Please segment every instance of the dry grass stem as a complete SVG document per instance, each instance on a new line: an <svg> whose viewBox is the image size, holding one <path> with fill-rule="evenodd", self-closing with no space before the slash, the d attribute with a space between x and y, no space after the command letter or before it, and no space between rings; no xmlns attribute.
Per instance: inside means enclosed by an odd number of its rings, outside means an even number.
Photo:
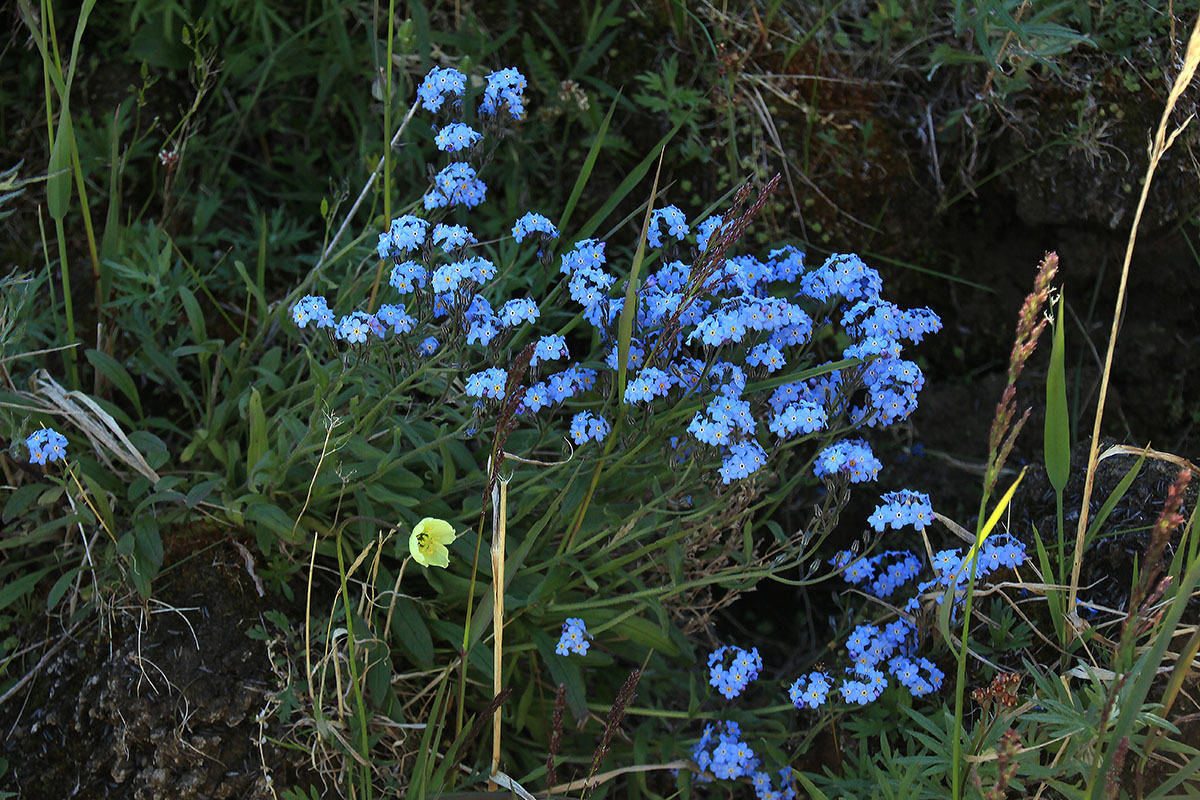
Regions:
<svg viewBox="0 0 1200 800"><path fill-rule="evenodd" d="M1147 200L1150 187L1159 161L1181 133L1190 119L1168 136L1167 125L1176 103L1191 82L1200 63L1200 17L1199 15L1190 35L1182 70L1173 83L1149 153L1149 160L1125 252L1102 375L1094 421L1086 475L1081 501L1066 618L1074 631L1081 632L1087 627L1076 611L1079 576L1082 562L1082 548L1088 524L1091 496L1093 492L1100 434L1116 341L1119 331L1132 255L1139 225Z"/></svg>
<svg viewBox="0 0 1200 800"><path fill-rule="evenodd" d="M502 694L502 668L504 613L506 511L507 499L507 480L500 477L493 488L492 494L493 516L493 534L491 552L494 609L493 618L493 696L499 698ZM501 742L501 715L498 708L492 716L492 757L489 775L495 775L499 770ZM495 778L489 778L489 789L494 789L496 785Z"/></svg>

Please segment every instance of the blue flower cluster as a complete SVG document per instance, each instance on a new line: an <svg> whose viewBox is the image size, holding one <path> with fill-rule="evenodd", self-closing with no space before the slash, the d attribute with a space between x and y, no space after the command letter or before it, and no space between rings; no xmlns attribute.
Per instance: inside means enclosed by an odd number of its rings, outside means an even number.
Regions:
<svg viewBox="0 0 1200 800"><path fill-rule="evenodd" d="M958 548L941 550L934 555L931 564L936 577L918 584L917 595L907 600L906 610L915 611L920 609L919 597L927 592L932 592L933 599L938 605L943 602L946 590L953 587L956 605L961 601L971 574L970 552ZM1006 532L989 536L980 548L974 572L975 579L979 580L1000 569L1019 567L1025 562L1027 555L1024 544Z"/></svg>
<svg viewBox="0 0 1200 800"><path fill-rule="evenodd" d="M298 327L303 328L311 321L319 328L332 328L336 325L334 317L328 306L324 297L310 295L304 297L293 306L292 313L293 320Z"/></svg>
<svg viewBox="0 0 1200 800"><path fill-rule="evenodd" d="M440 129L435 137L435 144L438 149L447 152L459 152L473 146L483 138L483 134L460 122L451 122Z"/></svg>
<svg viewBox="0 0 1200 800"><path fill-rule="evenodd" d="M775 788L769 773L759 770L760 759L743 739L740 727L735 721L723 721L713 725L709 723L691 752L692 759L702 772L699 780L734 780L745 777L750 779L759 800L794 800L796 793L791 784L791 770L787 766L779 771L779 788Z"/></svg>
<svg viewBox="0 0 1200 800"><path fill-rule="evenodd" d="M450 99L453 106L461 109L461 99L464 94L466 86L466 78L464 74L454 68L441 68L435 67L425 77L418 88L418 97L422 105L431 112L437 112L442 106L445 100Z"/></svg>
<svg viewBox="0 0 1200 800"><path fill-rule="evenodd" d="M940 319L928 308L904 310L881 298L882 277L855 255L835 254L817 267L806 265L804 253L790 245L771 250L766 259L725 253L744 219L716 214L693 225L677 205L652 209L646 238L650 247L667 247L662 263L633 290L633 333L623 365L618 333L628 288L608 265L604 240L580 239L556 257L567 293L599 337L604 365L628 376L619 400L652 416L659 405L698 404L685 429L699 446L693 455L720 458L715 473L725 485L760 474L774 455L810 438L824 437L813 467L814 477L856 483L875 480L882 465L864 438L837 438L827 432L889 426L909 417L925 380L916 364L902 358L903 347L941 328ZM336 320L322 297L307 296L292 309L296 325L329 329L334 339L358 345L393 336L405 341L409 354L428 355L446 344L486 348L492 365L519 328L539 322L543 312L533 297L513 297L494 304L484 293L498 271L493 261L471 252L478 239L469 228L406 214L392 221L376 243L379 257L393 261L389 282L405 302L387 304L376 313L354 312ZM525 78L513 68L490 73L477 110L483 133L461 122L468 81L457 69L437 67L424 78L417 93L422 108L452 117L436 128L435 143L453 159L436 173L423 201L426 211L460 205L470 208L486 199L487 187L476 172L480 147L506 108L514 120L523 117ZM522 387L518 414L532 414L576 398L596 385L596 372L572 362L567 340L559 333L535 339L530 386ZM527 211L514 222L511 236L519 244L534 236L545 264L561 231L544 215ZM511 390L490 365L466 377L464 395L484 404L499 401ZM609 421L592 411L576 413L568 435L576 444L604 440L612 430ZM817 328L842 328L841 368L814 358ZM754 381L804 365L812 377L755 390ZM690 235L695 241L691 263L673 257ZM566 367L553 375L538 375L553 361ZM434 322L449 340L427 336ZM897 499L922 514L919 503Z"/></svg>
<svg viewBox="0 0 1200 800"><path fill-rule="evenodd" d="M547 240L557 239L560 235L558 230L549 219L542 215L532 212L528 212L516 221L512 230L513 237L519 243L523 242L525 237L539 231Z"/></svg>
<svg viewBox="0 0 1200 800"><path fill-rule="evenodd" d="M29 450L31 463L44 465L51 462L65 460L68 441L64 435L51 428L42 428L27 436L26 443Z"/></svg>
<svg viewBox="0 0 1200 800"><path fill-rule="evenodd" d="M889 684L889 674L916 697L930 694L942 685L945 676L932 661L914 654L917 632L915 626L901 618L882 627L866 624L857 626L845 645L851 662L837 689L843 701L849 704L865 705L878 699ZM835 680L825 671L813 671L797 679L789 689L789 698L798 709L816 709L827 701L835 686Z"/></svg>
<svg viewBox="0 0 1200 800"><path fill-rule="evenodd" d="M573 416L570 428L570 436L576 445L582 445L590 441L602 442L612 430L609 423L601 417L594 415L588 411L582 411Z"/></svg>
<svg viewBox="0 0 1200 800"><path fill-rule="evenodd" d="M442 345L437 336L419 336L435 323L450 320L452 333L468 346L497 349L517 328L537 322L542 313L532 297L511 297L496 308L481 291L497 274L496 266L488 259L468 252L479 240L467 226L432 222L410 213L392 220L387 230L380 234L376 247L379 258L393 260L388 282L406 302L383 304L375 315L358 310L336 319L323 296L305 296L291 309L294 322L302 329L312 322L318 328L327 328L335 340L360 345L393 336L405 342L414 334L413 352L420 356L433 356ZM573 364L524 388L518 414L530 414L559 404L595 388L597 371ZM438 172L423 201L427 210L461 204L471 208L483 200L487 189L467 161L453 161ZM514 68L491 73L479 110L480 116L494 115L506 108L514 118L522 117L525 80ZM453 112L461 111L466 78L454 69L434 68L420 85L419 100L426 109L438 112L446 103ZM480 402L503 400L509 390L507 372L499 367L488 367L465 377L463 394ZM436 139L439 148L452 153L470 150L483 136L461 122L453 121L439 129ZM545 244L557 239L559 231L547 217L530 211L517 220L511 232L518 244L534 234ZM581 412L572 420L571 437L577 444L604 440L612 428L607 420L590 412ZM551 334L538 338L530 365L534 368L570 358L565 337ZM592 242L591 246L603 261L603 242Z"/></svg>
<svg viewBox="0 0 1200 800"><path fill-rule="evenodd" d="M917 628L904 618L883 626L859 625L845 643L852 664L838 689L847 703L865 704L876 700L887 686L889 673L914 696L923 696L939 689L945 676L929 659L917 657ZM889 599L919 576L925 567L920 558L910 551L888 550L874 555L857 557L850 550L837 553L829 562L842 571L844 579L874 597L887 600L912 615L921 610L920 598L928 592L938 604L952 588L955 604L961 602L970 571L969 554L959 549L946 549L933 556L931 565L936 577L916 583L903 603ZM934 514L927 494L903 490L884 494L868 522L878 531L908 527L923 531ZM1026 556L1024 546L1007 533L992 535L980 549L975 575L979 579L1000 568L1021 566ZM796 680L789 693L796 708L815 708L824 703L834 685L827 673L815 672Z"/></svg>
<svg viewBox="0 0 1200 800"><path fill-rule="evenodd" d="M883 505L877 506L872 515L868 518L868 522L877 532L881 532L887 527L898 529L910 526L921 532L933 518L933 509L927 494L908 490L882 494Z"/></svg>
<svg viewBox="0 0 1200 800"><path fill-rule="evenodd" d="M710 684L729 700L742 693L752 680L758 678L763 666L762 659L756 647L749 651L730 646L722 646L709 655L708 662L710 673ZM726 657L730 653L732 657L729 666L725 666Z"/></svg>
<svg viewBox="0 0 1200 800"><path fill-rule="evenodd" d="M527 85L526 79L516 68L505 68L488 75L484 96L479 106L479 114L484 115L498 115L503 107L507 107L511 117L517 121L524 117L524 101L523 92Z"/></svg>
<svg viewBox="0 0 1200 800"><path fill-rule="evenodd" d="M813 671L797 679L789 689L789 696L792 702L798 709L807 708L814 709L824 704L833 685L832 679L827 673L820 671Z"/></svg>
<svg viewBox="0 0 1200 800"><path fill-rule="evenodd" d="M567 618L563 624L560 639L556 647L556 653L565 656L573 653L585 656L590 646L590 641L593 637L587 632L585 622L579 618Z"/></svg>
<svg viewBox="0 0 1200 800"><path fill-rule="evenodd" d="M814 473L817 477L844 476L852 483L860 483L875 480L882 465L866 441L862 439L845 439L825 448L818 454L814 467Z"/></svg>
<svg viewBox="0 0 1200 800"><path fill-rule="evenodd" d="M924 380L915 363L901 359L902 342L914 342L940 328L940 320L929 309L902 310L879 297L882 279L856 256L835 255L819 268L805 269L803 253L791 246L773 250L766 262L744 254L714 262L667 261L647 278L636 294L637 308L626 367L630 374L622 400L631 405L672 402L699 394L708 407L693 416L686 430L698 441L722 453L721 478L726 484L753 475L767 463L769 450L789 440L827 430L839 416L852 427L889 425L909 417ZM625 296L609 296L618 278L606 270L605 243L585 238L561 256L560 271L568 278L568 292L608 347L606 365L619 369L615 324L624 309ZM773 374L794 363L812 363L807 351L813 340L814 319L830 321L841 306L840 322L851 342L841 357L862 360L860 365L777 387L767 398L747 393L748 378ZM827 446L813 468L818 477L846 476L852 483L873 480L881 466L863 439L847 439ZM691 232L684 214L676 205L653 210L647 240L652 247L681 241ZM696 225L696 245L701 254L709 248L711 237L727 230L730 222L717 215ZM767 442L758 433L757 419L764 418L775 440ZM789 298L777 295L781 283L801 288ZM849 407L849 394L866 398L862 406Z"/></svg>

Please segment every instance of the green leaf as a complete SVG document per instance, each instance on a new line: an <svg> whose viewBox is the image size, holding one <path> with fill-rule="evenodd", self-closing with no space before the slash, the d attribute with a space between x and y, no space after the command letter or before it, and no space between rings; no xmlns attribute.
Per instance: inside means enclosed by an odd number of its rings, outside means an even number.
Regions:
<svg viewBox="0 0 1200 800"><path fill-rule="evenodd" d="M187 286L180 286L178 290L182 301L194 342L200 344L207 340L207 335L205 319L194 293Z"/></svg>
<svg viewBox="0 0 1200 800"><path fill-rule="evenodd" d="M22 486L12 493L5 503L1 519L6 525L28 508L39 494L47 488L45 484L31 483Z"/></svg>
<svg viewBox="0 0 1200 800"><path fill-rule="evenodd" d="M25 575L0 588L0 610L5 608L26 594L32 591L36 584L54 567L48 567L33 573Z"/></svg>
<svg viewBox="0 0 1200 800"><path fill-rule="evenodd" d="M638 280L645 253L649 227L654 209L654 203L657 196L662 163L662 158L665 154L665 140L659 155L659 161L646 210L641 231L627 283L624 305L618 324L618 361L617 394L618 402L623 408L627 403L625 397L627 366L631 342L634 317L638 306L637 302Z"/></svg>
<svg viewBox="0 0 1200 800"><path fill-rule="evenodd" d="M135 524L134 533L133 568L130 574L135 588L144 600L150 597L153 578L157 575L163 559L163 549L156 519L149 516L144 516Z"/></svg>
<svg viewBox="0 0 1200 800"><path fill-rule="evenodd" d="M585 158L559 221L558 227L560 231L567 229L567 224L589 179L605 139L608 128L617 106L617 98L614 99L607 113L595 134L589 152Z"/></svg>
<svg viewBox="0 0 1200 800"><path fill-rule="evenodd" d="M114 532L116 528L112 509L107 494L103 487L86 472L82 472L81 477L87 485L92 500L99 512L101 520L110 532Z"/></svg>
<svg viewBox="0 0 1200 800"><path fill-rule="evenodd" d="M829 800L829 797L817 787L813 781L804 772L794 772L793 775L801 784L812 800Z"/></svg>
<svg viewBox="0 0 1200 800"><path fill-rule="evenodd" d="M69 210L72 188L70 168L71 164L71 153L75 148L72 120L69 107L64 107L61 111L48 165L46 185L47 208L53 220L62 221Z"/></svg>
<svg viewBox="0 0 1200 800"><path fill-rule="evenodd" d="M205 500L215 487L223 483L220 479L210 479L199 483L194 486L188 491L184 502L187 508L193 508L199 503Z"/></svg>
<svg viewBox="0 0 1200 800"><path fill-rule="evenodd" d="M415 603L407 598L398 598L393 614L391 628L401 651L411 658L412 662L421 669L432 669L434 665L434 647L431 636Z"/></svg>
<svg viewBox="0 0 1200 800"><path fill-rule="evenodd" d="M152 567L152 572L156 573L163 560L164 554L162 542L158 526L157 520L150 516L144 516L136 522L134 527L135 545L135 559L141 559L148 567Z"/></svg>
<svg viewBox="0 0 1200 800"><path fill-rule="evenodd" d="M1061 591L1053 589L1047 589L1046 594L1048 609L1060 642L1065 642L1065 620L1062 614L1063 599ZM1035 525L1033 531L1041 571L1046 583L1055 583L1058 579L1057 572L1053 569L1043 542ZM1063 556L1059 553L1060 563Z"/></svg>
<svg viewBox="0 0 1200 800"><path fill-rule="evenodd" d="M51 589L47 596L47 603L46 607L48 611L52 611L57 605L73 581L83 568L82 564L69 570L59 578Z"/></svg>
<svg viewBox="0 0 1200 800"><path fill-rule="evenodd" d="M1144 451L1135 463L1117 485L1106 499L1090 524L1084 538L1084 550L1086 550L1114 508L1118 504L1140 472L1146 457Z"/></svg>
<svg viewBox="0 0 1200 800"><path fill-rule="evenodd" d="M555 651L556 643L542 630L532 627L529 632L537 647L540 656L549 670L555 685L562 684L566 685L566 699L567 705L575 719L580 722L587 718L586 697L582 675L577 658L558 655Z"/></svg>
<svg viewBox="0 0 1200 800"><path fill-rule="evenodd" d="M259 319L266 319L267 302L258 284L251 277L248 272L245 264L241 260L234 261L235 270L245 283L249 296L254 300L259 311Z"/></svg>
<svg viewBox="0 0 1200 800"><path fill-rule="evenodd" d="M255 494L240 498L246 505L243 514L246 521L260 523L255 529L256 541L265 554L271 553L273 541L269 534L273 533L278 538L289 543L295 543L292 538L296 526L293 520L281 509L268 500L265 496Z"/></svg>
<svg viewBox="0 0 1200 800"><path fill-rule="evenodd" d="M136 387L128 371L113 357L101 351L93 349L85 350L85 356L95 369L104 375L132 403L139 417L144 417Z"/></svg>
<svg viewBox="0 0 1200 800"><path fill-rule="evenodd" d="M589 237L598 229L601 224L645 176L658 157L660 152L679 130L681 124L676 124L650 151L648 155L631 170L618 186L609 196L602 207L592 215L582 227L578 235L582 237Z"/></svg>
<svg viewBox="0 0 1200 800"><path fill-rule="evenodd" d="M266 453L267 447L267 426L261 396L256 387L252 388L249 403L249 438L246 463L248 488L254 491L257 483L254 473L255 467Z"/></svg>
<svg viewBox="0 0 1200 800"><path fill-rule="evenodd" d="M615 633L623 636L636 643L666 654L672 656L680 654L678 648L664 629L652 621L639 617L628 617L610 629Z"/></svg>
<svg viewBox="0 0 1200 800"><path fill-rule="evenodd" d="M1053 341L1046 383L1046 413L1044 431L1044 456L1048 479L1056 493L1062 493L1067 483L1070 467L1070 429L1065 376L1064 311L1064 300L1060 294L1053 335Z"/></svg>

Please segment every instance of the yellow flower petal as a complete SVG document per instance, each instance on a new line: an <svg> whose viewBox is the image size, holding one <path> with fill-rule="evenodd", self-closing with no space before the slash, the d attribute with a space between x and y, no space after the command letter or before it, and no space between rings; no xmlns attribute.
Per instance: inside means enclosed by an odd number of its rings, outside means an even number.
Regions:
<svg viewBox="0 0 1200 800"><path fill-rule="evenodd" d="M425 567L434 566L446 568L449 563L447 545L453 542L456 535L451 525L444 520L433 518L424 518L414 527L410 537L410 553L415 561Z"/></svg>

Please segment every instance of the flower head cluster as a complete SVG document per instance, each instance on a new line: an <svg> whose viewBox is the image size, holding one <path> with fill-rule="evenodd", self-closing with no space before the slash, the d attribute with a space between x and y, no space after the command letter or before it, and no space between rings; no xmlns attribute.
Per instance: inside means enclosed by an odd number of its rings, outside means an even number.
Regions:
<svg viewBox="0 0 1200 800"><path fill-rule="evenodd" d="M326 299L321 296L314 296L310 295L304 297L293 306L292 313L293 320L299 328L304 328L311 321L319 328L333 328L335 324L334 316L328 307Z"/></svg>
<svg viewBox="0 0 1200 800"><path fill-rule="evenodd" d="M387 334L384 325L374 316L362 311L355 311L340 319L334 329L334 338L353 344L365 344L370 336L381 338Z"/></svg>
<svg viewBox="0 0 1200 800"><path fill-rule="evenodd" d="M696 240L698 249L700 253L704 253L708 248L709 242L713 234L723 229L727 223L720 214L708 217L697 226Z"/></svg>
<svg viewBox="0 0 1200 800"><path fill-rule="evenodd" d="M445 152L458 152L470 148L482 139L482 134L462 122L452 122L441 128L435 136L435 144L438 149Z"/></svg>
<svg viewBox="0 0 1200 800"><path fill-rule="evenodd" d="M65 460L68 441L64 435L51 428L42 428L27 436L26 443L30 453L30 463L39 464L45 464L61 460Z"/></svg>
<svg viewBox="0 0 1200 800"><path fill-rule="evenodd" d="M465 386L465 394L470 397L495 399L499 400L505 398L508 375L505 370L497 367L485 369L468 377Z"/></svg>
<svg viewBox="0 0 1200 800"><path fill-rule="evenodd" d="M404 304L382 304L375 316L376 320L386 329L396 334L405 334L411 332L415 324L415 319L406 313L406 308Z"/></svg>
<svg viewBox="0 0 1200 800"><path fill-rule="evenodd" d="M585 622L579 618L567 618L563 624L560 639L556 647L556 653L564 656L574 653L585 656L590 646L590 639L594 638L587 632Z"/></svg>
<svg viewBox="0 0 1200 800"><path fill-rule="evenodd" d="M498 115L501 109L506 105L512 118L518 120L522 119L525 113L523 92L527 85L526 79L516 68L505 68L488 75L483 98L479 106L480 115Z"/></svg>
<svg viewBox="0 0 1200 800"><path fill-rule="evenodd" d="M512 230L513 237L519 243L523 241L525 237L535 232L541 232L546 239L556 239L559 235L559 231L546 216L537 213L528 212L517 220Z"/></svg>
<svg viewBox="0 0 1200 800"><path fill-rule="evenodd" d="M662 247L662 235L664 231L677 241L682 241L689 231L685 214L673 204L665 207L656 209L651 214L650 222L647 234L647 244L652 247Z"/></svg>
<svg viewBox="0 0 1200 800"><path fill-rule="evenodd" d="M905 609L915 611L920 608L919 595L934 589L933 598L939 604L943 602L946 589L953 587L955 603L961 602L966 585L971 578L970 552L959 549L945 549L936 553L930 563L937 577L917 584L918 595L909 599ZM1000 569L1021 566L1027 558L1024 544L1005 532L989 536L980 548L974 571L975 580L979 580Z"/></svg>
<svg viewBox="0 0 1200 800"><path fill-rule="evenodd" d="M443 68L435 67L426 75L418 89L418 98L425 108L432 112L437 112L446 100L450 99L455 106L461 105L461 99L465 91L466 79L464 74L453 68Z"/></svg>
<svg viewBox="0 0 1200 800"><path fill-rule="evenodd" d="M487 186L478 176L476 170L464 161L451 162L434 176L433 185L423 197L424 208L428 211L437 208L443 208L461 204L467 208L473 208L483 202L486 197Z"/></svg>
<svg viewBox="0 0 1200 800"><path fill-rule="evenodd" d="M874 512L868 519L868 523L878 532L882 532L886 526L896 530L910 525L919 531L923 530L933 518L933 511L928 494L907 490L883 494L881 498L884 502L875 508Z"/></svg>
<svg viewBox="0 0 1200 800"><path fill-rule="evenodd" d="M781 439L787 439L797 434L811 434L824 429L828 422L828 415L824 407L810 400L800 400L789 404L774 414L768 428Z"/></svg>
<svg viewBox="0 0 1200 800"><path fill-rule="evenodd" d="M582 445L590 441L602 442L611 430L609 423L602 417L595 415L588 411L582 411L573 416L570 427L570 436L576 445Z"/></svg>
<svg viewBox="0 0 1200 800"><path fill-rule="evenodd" d="M755 790L758 800L794 800L796 793L791 784L791 769L785 766L778 772L779 784L776 788L769 773L760 769L761 761L744 739L739 725L733 721L722 721L715 724L707 724L702 735L691 751L692 759L702 772L698 777L699 781L749 779Z"/></svg>
<svg viewBox="0 0 1200 800"><path fill-rule="evenodd" d="M757 678L763 667L762 659L756 647L749 651L734 646L722 646L709 655L708 662L710 677L710 684L729 700L736 697L743 692L750 682ZM731 656L729 666L725 666L727 656Z"/></svg>
<svg viewBox="0 0 1200 800"><path fill-rule="evenodd" d="M711 772L718 779L731 780L750 775L759 765L760 761L746 742L741 739L742 734L739 725L732 721L722 721L715 725L707 724L700 739L692 750L692 758L703 772Z"/></svg>
<svg viewBox="0 0 1200 800"><path fill-rule="evenodd" d="M859 483L874 480L883 465L874 455L868 443L862 439L846 439L838 442L824 449L819 453L814 466L814 472L817 477L843 475L852 483Z"/></svg>
<svg viewBox="0 0 1200 800"><path fill-rule="evenodd" d="M904 687L915 697L925 696L939 689L944 682L945 674L932 662L926 658L914 659L901 655L889 660L888 665L891 672Z"/></svg>
<svg viewBox="0 0 1200 800"><path fill-rule="evenodd" d="M789 696L793 704L799 709L807 708L814 709L824 704L833 685L833 681L827 673L820 671L813 671L797 679L789 689Z"/></svg>
<svg viewBox="0 0 1200 800"><path fill-rule="evenodd" d="M391 222L388 230L380 234L377 247L377 251L381 259L392 258L396 259L404 257L408 254L423 247L430 224L424 219L411 215L402 215Z"/></svg>
<svg viewBox="0 0 1200 800"><path fill-rule="evenodd" d="M890 550L870 557L862 557L849 561L850 555L847 550L837 554L832 561L836 564L847 561L843 576L847 582L854 584L865 584L864 588L871 594L882 599L890 597L894 592L919 574L922 568L920 560L909 551L894 551Z"/></svg>

